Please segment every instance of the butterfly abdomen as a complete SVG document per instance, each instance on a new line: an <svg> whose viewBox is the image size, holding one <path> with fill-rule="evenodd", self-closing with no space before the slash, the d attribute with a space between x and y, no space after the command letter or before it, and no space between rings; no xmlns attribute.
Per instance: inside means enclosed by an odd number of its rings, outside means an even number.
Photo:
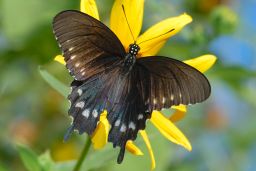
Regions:
<svg viewBox="0 0 256 171"><path fill-rule="evenodd" d="M130 72L133 67L136 61L136 56L133 55L129 53L127 53L127 55L125 57L123 64L123 68L124 72L123 70L124 74L126 74Z"/></svg>
<svg viewBox="0 0 256 171"><path fill-rule="evenodd" d="M124 64L125 67L132 67L136 61L136 56L133 55L128 53L125 57Z"/></svg>

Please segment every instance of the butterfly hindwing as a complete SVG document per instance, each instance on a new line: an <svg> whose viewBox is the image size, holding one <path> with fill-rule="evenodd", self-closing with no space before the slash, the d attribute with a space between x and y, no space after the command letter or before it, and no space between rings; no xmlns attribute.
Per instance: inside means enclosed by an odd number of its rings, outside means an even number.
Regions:
<svg viewBox="0 0 256 171"><path fill-rule="evenodd" d="M66 65L70 72L75 78L77 80L85 80L93 76L100 74L105 71L105 69L113 65L117 60L121 60L125 56L125 51L121 43L114 33L106 26L101 22L86 14L78 11L72 10L64 11L56 15L53 21L53 30L56 38L63 53L64 58L66 62Z"/></svg>
<svg viewBox="0 0 256 171"><path fill-rule="evenodd" d="M75 128L80 134L84 132L92 135L97 125L101 112L106 109L108 113L107 118L111 127L109 131L108 141L113 143L113 147L119 146L121 149L118 158L118 163L122 162L124 155L126 142L129 140L135 140L139 130L145 129L145 122L150 117L150 113L146 111L146 107L141 96L138 96L139 92L137 85L137 74L135 69L125 75L122 67L116 67L111 70L109 70L96 79L90 79L83 81L74 80L72 84L72 91L68 98L71 102L69 113L73 118L73 122L68 132L66 138ZM120 63L118 66L122 66Z"/></svg>
<svg viewBox="0 0 256 171"><path fill-rule="evenodd" d="M153 57L148 57L137 59L135 68L139 74L140 86L140 92L143 99L147 105L150 111L155 110L160 110L163 108L169 108L170 106L182 104L186 105L193 104L201 102L205 100L209 97L211 89L210 85L207 79L201 72L190 66L180 61L170 58L158 56L151 56Z"/></svg>
<svg viewBox="0 0 256 171"><path fill-rule="evenodd" d="M139 94L139 90L137 86L137 75L136 70L131 70L128 74L119 76L119 82L115 82L121 87L113 87L118 93L119 100L117 100L115 104L108 114L108 121L112 126L108 138L109 142L112 142L114 147L118 146L121 148L119 154L117 161L120 163L122 162L124 155L126 142L129 140L135 140L137 136L139 130L145 129L145 125L146 121L150 116L150 114L146 112L146 109L143 100Z"/></svg>

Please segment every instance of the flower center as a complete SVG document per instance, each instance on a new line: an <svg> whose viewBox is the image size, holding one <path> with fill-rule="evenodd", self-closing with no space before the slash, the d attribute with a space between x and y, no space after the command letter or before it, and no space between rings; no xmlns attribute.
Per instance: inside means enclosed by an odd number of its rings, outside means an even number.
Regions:
<svg viewBox="0 0 256 171"><path fill-rule="evenodd" d="M137 55L140 49L140 48L137 44L133 43L135 44L130 44L129 47L129 52L128 53L135 56Z"/></svg>

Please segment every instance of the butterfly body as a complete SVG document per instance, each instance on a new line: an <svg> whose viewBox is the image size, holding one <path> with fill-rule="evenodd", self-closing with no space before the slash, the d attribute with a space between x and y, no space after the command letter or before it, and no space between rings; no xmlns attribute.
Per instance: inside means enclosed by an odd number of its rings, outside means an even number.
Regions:
<svg viewBox="0 0 256 171"><path fill-rule="evenodd" d="M127 72L129 72L132 68L134 65L136 61L136 57L140 49L140 48L137 44L133 43L135 44L131 44L129 47L129 50L127 54L125 55L124 62L124 67L125 67Z"/></svg>
<svg viewBox="0 0 256 171"><path fill-rule="evenodd" d="M174 105L185 104L194 104L206 100L210 94L210 85L206 77L196 69L180 61L171 58L159 56L153 56L137 58L140 47L135 43L131 44L127 52L115 34L104 24L88 15L78 11L70 10L59 13L53 20L53 29L57 40L62 50L66 65L71 75L76 78L71 84L72 90L68 98L71 104L68 114L73 117L73 122L68 132L69 135L73 130L78 130L80 134L85 132L92 136L97 126L101 114L103 110L107 110L107 120L111 126L108 137L108 141L113 143L114 147L119 146L121 149L118 156L118 163L122 162L125 151L125 146L127 141L136 139L138 131L145 129L146 124L146 120L150 118L153 110L160 110L164 108L168 108Z"/></svg>

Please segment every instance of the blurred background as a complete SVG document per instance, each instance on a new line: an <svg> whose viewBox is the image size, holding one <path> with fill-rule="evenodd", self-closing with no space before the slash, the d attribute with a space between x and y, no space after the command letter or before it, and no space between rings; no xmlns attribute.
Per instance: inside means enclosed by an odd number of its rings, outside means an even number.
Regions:
<svg viewBox="0 0 256 171"><path fill-rule="evenodd" d="M143 30L157 22L168 17L178 15L185 12L191 15L195 21L177 35L169 40L165 47L161 50L160 54L182 60L187 59L209 53L215 54L218 58L216 65L206 73L212 85L212 95L206 102L189 107L187 115L183 120L176 124L189 139L193 147L193 151L189 152L165 139L149 123L147 128L155 154L157 165L156 170L161 171L256 171L256 165L256 67L256 0L146 0L145 7ZM60 53L52 32L52 19L58 12L68 9L79 9L79 0L0 0L0 152L0 171L7 171L11 170L20 171L31 170L31 166L21 160L20 156L22 150L34 157L31 161L37 160L41 163L49 163L55 170L70 171L74 164L73 160L78 157L85 141L86 137L74 134L67 143L63 143L63 137L70 122L67 116L68 102L59 92L54 89L43 79L42 73L45 77L49 73L68 86L71 80L66 68L53 60L54 56ZM118 166L115 162L118 150L112 150L111 145L102 151L90 152L88 161L84 165L82 170L133 170L138 171L150 169L150 160L144 144L139 137L137 142L144 152L145 156L139 157L133 156L127 153L123 164ZM97 0L101 19L107 24L109 23L109 16L113 0L101 1ZM25 146L16 144L25 144Z"/></svg>

